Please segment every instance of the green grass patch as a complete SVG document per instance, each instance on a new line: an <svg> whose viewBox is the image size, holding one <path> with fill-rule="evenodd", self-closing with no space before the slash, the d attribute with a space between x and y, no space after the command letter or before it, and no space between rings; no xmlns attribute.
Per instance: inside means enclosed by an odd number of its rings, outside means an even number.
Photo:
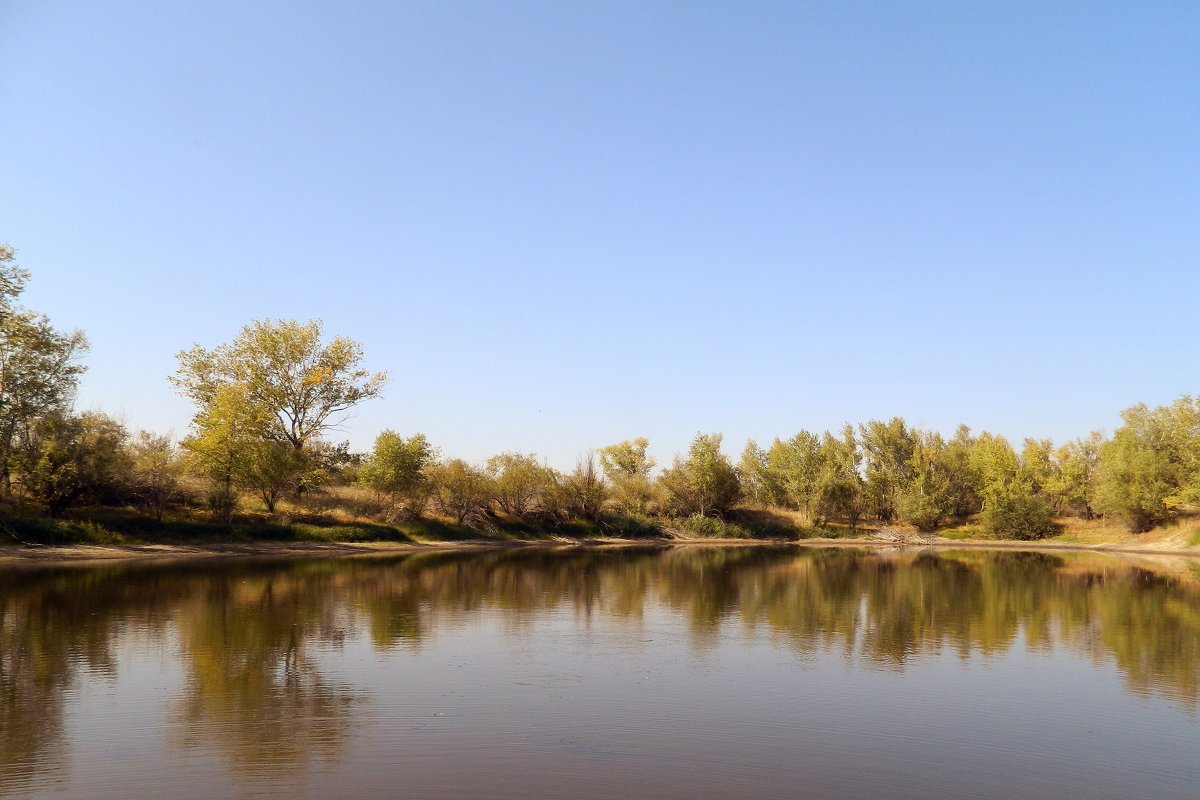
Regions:
<svg viewBox="0 0 1200 800"><path fill-rule="evenodd" d="M348 523L324 525L308 523L295 523L289 526L293 539L301 541L344 542L373 542L378 541L401 542L412 542L413 538L394 526L366 523Z"/></svg>
<svg viewBox="0 0 1200 800"><path fill-rule="evenodd" d="M955 541L959 540L989 538L980 526L971 524L969 525L962 525L937 531L938 536Z"/></svg>
<svg viewBox="0 0 1200 800"><path fill-rule="evenodd" d="M665 520L663 526L684 535L699 538L724 539L772 539L795 540L830 535L825 528L799 527L785 518L778 518L768 515L737 511L725 519L700 516L694 516Z"/></svg>
<svg viewBox="0 0 1200 800"><path fill-rule="evenodd" d="M9 539L15 544L51 544L56 545L79 544L120 544L128 540L120 533L90 520L76 520L41 518L30 519L9 519L4 521L4 527L0 529L0 540Z"/></svg>
<svg viewBox="0 0 1200 800"><path fill-rule="evenodd" d="M669 527L684 535L700 538L729 539L751 538L751 532L748 527L720 519L696 515L692 516L672 519L668 523Z"/></svg>

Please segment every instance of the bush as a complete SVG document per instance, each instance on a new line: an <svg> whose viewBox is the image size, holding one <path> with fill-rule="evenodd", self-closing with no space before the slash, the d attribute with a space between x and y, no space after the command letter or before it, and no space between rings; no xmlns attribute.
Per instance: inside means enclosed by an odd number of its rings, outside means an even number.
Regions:
<svg viewBox="0 0 1200 800"><path fill-rule="evenodd" d="M614 514L605 517L601 522L601 528L604 535L620 538L649 538L662 536L662 526L654 519L644 515L634 514Z"/></svg>
<svg viewBox="0 0 1200 800"><path fill-rule="evenodd" d="M730 461L721 451L722 438L720 434L698 434L693 440L686 459L676 458L674 465L660 476L660 483L666 493L671 512L683 516L722 517L732 509L742 494L737 472Z"/></svg>
<svg viewBox="0 0 1200 800"><path fill-rule="evenodd" d="M992 500L980 516L984 527L1000 537L1028 540L1044 538L1058 533L1055 521L1055 510L1043 496L1017 491Z"/></svg>
<svg viewBox="0 0 1200 800"><path fill-rule="evenodd" d="M913 525L919 531L923 533L930 533L937 529L943 517L943 509L936 499L917 491L907 493L902 496L899 505L899 510L901 518Z"/></svg>
<svg viewBox="0 0 1200 800"><path fill-rule="evenodd" d="M748 529L721 519L696 514L691 516L678 518L671 521L671 526L684 533L703 538L750 538L751 533Z"/></svg>

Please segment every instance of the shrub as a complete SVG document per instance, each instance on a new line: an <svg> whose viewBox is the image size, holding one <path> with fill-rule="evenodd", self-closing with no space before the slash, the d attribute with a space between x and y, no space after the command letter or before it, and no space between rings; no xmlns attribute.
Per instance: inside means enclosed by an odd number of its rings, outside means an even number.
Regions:
<svg viewBox="0 0 1200 800"><path fill-rule="evenodd" d="M1053 535L1057 532L1054 509L1044 497L1019 491L1015 491L993 499L982 513L982 522L985 528L1002 537L1028 540L1044 538Z"/></svg>
<svg viewBox="0 0 1200 800"><path fill-rule="evenodd" d="M682 532L705 538L750 538L751 532L744 527L716 518L697 514L672 520L671 525Z"/></svg>

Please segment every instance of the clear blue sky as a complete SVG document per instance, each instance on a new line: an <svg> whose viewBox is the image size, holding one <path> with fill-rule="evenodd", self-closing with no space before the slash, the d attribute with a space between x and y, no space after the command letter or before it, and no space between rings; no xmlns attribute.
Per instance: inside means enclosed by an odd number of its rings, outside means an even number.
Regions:
<svg viewBox="0 0 1200 800"><path fill-rule="evenodd" d="M82 327L94 343L79 405L122 415L130 425L184 433L191 409L166 383L180 348L229 340L250 318L313 317L365 344L369 365L392 375L385 399L361 407L344 436L363 449L382 428L426 433L448 453L477 459L507 448L536 452L563 467L589 447L644 434L663 461L699 431L723 431L732 454L746 441L895 415L948 433L960 421L1007 435L1067 438L1116 425L1121 407L1200 391L1200 3L530 3L70 2L2 0L0 13L0 233L35 275L25 300L64 327Z"/></svg>

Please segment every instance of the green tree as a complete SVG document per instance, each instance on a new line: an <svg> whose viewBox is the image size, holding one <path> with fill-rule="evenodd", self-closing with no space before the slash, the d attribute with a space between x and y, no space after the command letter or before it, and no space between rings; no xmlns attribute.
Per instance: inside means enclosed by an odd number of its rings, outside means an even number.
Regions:
<svg viewBox="0 0 1200 800"><path fill-rule="evenodd" d="M1104 437L1097 431L1084 438L1077 439L1062 446L1055 452L1056 470L1055 476L1047 486L1048 493L1054 498L1057 505L1067 508L1090 520L1095 516L1095 500L1100 451Z"/></svg>
<svg viewBox="0 0 1200 800"><path fill-rule="evenodd" d="M552 478L547 467L539 463L533 454L503 453L489 458L486 468L490 477L494 500L503 512L519 517L525 517L535 510Z"/></svg>
<svg viewBox="0 0 1200 800"><path fill-rule="evenodd" d="M1049 494L1048 490L1054 486L1058 478L1058 466L1054 458L1054 448L1050 439L1041 439L1025 438L1020 461L1020 479L1033 494Z"/></svg>
<svg viewBox="0 0 1200 800"><path fill-rule="evenodd" d="M405 503L409 511L417 516L421 514L432 489L429 471L439 454L422 433L406 439L391 430L385 430L377 436L372 453L366 459L358 473L359 483L370 488L394 503Z"/></svg>
<svg viewBox="0 0 1200 800"><path fill-rule="evenodd" d="M309 486L315 483L311 475L301 477L312 472L312 462L305 455L284 444L266 439L253 437L243 443L237 458L234 476L236 484L257 494L270 515L275 513L279 499L290 490L294 490L298 481L305 481Z"/></svg>
<svg viewBox="0 0 1200 800"><path fill-rule="evenodd" d="M664 472L660 480L667 494L669 505L674 512L683 516L697 515L722 517L737 503L741 495L739 478L730 460L721 452L722 434L697 434L692 442L686 459L676 458L672 467Z"/></svg>
<svg viewBox="0 0 1200 800"><path fill-rule="evenodd" d="M952 515L961 519L981 509L980 487L980 478L972 462L971 456L975 443L975 439L968 426L960 424L956 430L955 436L948 442L942 453L943 469L948 481Z"/></svg>
<svg viewBox="0 0 1200 800"><path fill-rule="evenodd" d="M62 332L56 329L45 316L20 307L17 301L29 278L29 273L15 264L15 250L7 244L0 244L0 483L6 493L11 487L11 465L14 448L39 418L48 413L64 413L69 409L79 377L85 371L78 359L87 351L87 341L82 331Z"/></svg>
<svg viewBox="0 0 1200 800"><path fill-rule="evenodd" d="M179 500L182 466L179 450L169 436L156 434L144 430L137 433L128 446L128 454L131 461L131 491L139 504L149 509L161 521L164 512Z"/></svg>
<svg viewBox="0 0 1200 800"><path fill-rule="evenodd" d="M572 517L592 521L599 521L602 515L604 506L608 496L608 488L603 476L596 465L593 452L589 452L577 460L575 469L565 477L563 484L569 512Z"/></svg>
<svg viewBox="0 0 1200 800"><path fill-rule="evenodd" d="M628 514L646 514L653 502L655 494L651 473L655 465L655 460L647 455L648 439L639 437L602 448L599 452L600 465L610 485L613 503L622 511Z"/></svg>
<svg viewBox="0 0 1200 800"><path fill-rule="evenodd" d="M971 465L979 480L979 491L981 498L981 510L986 510L990 504L1000 498L1009 496L1020 477L1020 465L1016 452L1006 438L985 432L976 439L971 452Z"/></svg>
<svg viewBox="0 0 1200 800"><path fill-rule="evenodd" d="M897 509L901 517L922 532L934 531L953 508L953 498L944 440L935 432L913 432L914 439L907 483L900 491Z"/></svg>
<svg viewBox="0 0 1200 800"><path fill-rule="evenodd" d="M1044 538L1057 532L1055 521L1055 511L1047 496L1031 493L1025 484L1014 483L992 495L981 516L981 521L985 528L997 535L1005 538L1032 539Z"/></svg>
<svg viewBox="0 0 1200 800"><path fill-rule="evenodd" d="M840 439L826 432L822 439L820 453L821 472L819 481L820 491L820 501L818 505L819 523L838 516L844 517L852 529L856 528L863 511L864 501L864 483L861 473L861 453L858 447L853 426L845 425Z"/></svg>
<svg viewBox="0 0 1200 800"><path fill-rule="evenodd" d="M429 473L434 490L434 497L441 512L453 518L457 524L461 525L469 518L483 514L487 510L491 495L490 483L488 477L484 471L461 459L454 459L431 466Z"/></svg>
<svg viewBox="0 0 1200 800"><path fill-rule="evenodd" d="M252 451L271 442L261 436L262 428L270 423L268 411L262 406L248 401L245 397L246 387L236 384L218 386L204 405L200 407L193 418L192 431L181 443L188 455L186 462L191 471L210 480L212 485L207 500L210 509L218 519L228 521L237 505L237 490L250 478L252 482L256 461L260 461ZM273 512L275 492L268 491L264 501Z"/></svg>
<svg viewBox="0 0 1200 800"><path fill-rule="evenodd" d="M179 368L171 380L178 390L197 404L199 418L213 405L236 398L247 407L240 415L247 420L262 420L256 438L289 447L298 455L292 461L301 471L309 465L310 445L342 423L350 409L362 401L379 396L386 379L386 373L370 373L360 366L363 356L362 346L342 335L323 343L321 322L256 321L244 327L234 341L209 350L197 345L178 354ZM306 488L306 481L297 480L297 492Z"/></svg>
<svg viewBox="0 0 1200 800"><path fill-rule="evenodd" d="M100 503L119 499L127 491L131 464L125 448L127 432L122 424L107 415L93 412L76 415L55 411L41 417L31 428L24 448L21 480L26 492L45 505L50 515L56 517L71 507L88 502Z"/></svg>
<svg viewBox="0 0 1200 800"><path fill-rule="evenodd" d="M767 453L768 469L782 490L782 502L803 513L806 519L813 521L822 495L821 479L823 467L821 455L821 439L815 434L805 431L801 431L790 439L786 440L775 439Z"/></svg>
<svg viewBox="0 0 1200 800"><path fill-rule="evenodd" d="M1196 483L1195 462L1197 446L1200 442L1200 409L1190 397L1183 397L1171 406L1151 409L1141 403L1121 412L1124 423L1100 449L1096 495L1097 505L1104 513L1121 519L1133 533L1142 532L1173 518L1179 508L1193 496Z"/></svg>
<svg viewBox="0 0 1200 800"><path fill-rule="evenodd" d="M911 471L916 440L914 432L907 427L903 419L897 417L885 423L875 419L860 427L860 440L864 455L865 467L865 493L877 519L887 523L896 517L900 497L907 489L912 478Z"/></svg>
<svg viewBox="0 0 1200 800"><path fill-rule="evenodd" d="M741 455L737 469L745 498L757 505L764 507L784 504L784 492L778 475L771 465L767 452L753 440L749 440Z"/></svg>

